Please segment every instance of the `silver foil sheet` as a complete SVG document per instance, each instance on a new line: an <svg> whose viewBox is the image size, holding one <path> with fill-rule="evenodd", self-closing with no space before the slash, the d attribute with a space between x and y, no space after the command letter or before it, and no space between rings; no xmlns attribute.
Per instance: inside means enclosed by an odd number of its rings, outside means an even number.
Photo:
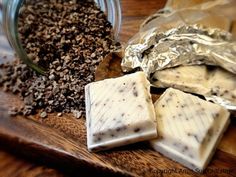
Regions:
<svg viewBox="0 0 236 177"><path fill-rule="evenodd" d="M229 110L234 111L236 111L236 105L235 103L231 101L226 99L219 96L211 95L207 96L204 96L206 100L211 101L220 105L224 107Z"/></svg>
<svg viewBox="0 0 236 177"><path fill-rule="evenodd" d="M190 26L182 26L178 28L174 28L167 31L159 33L155 30L151 30L140 38L138 42L128 45L125 50L125 54L121 64L122 68L124 72L128 72L136 68L140 68L149 76L156 71L181 65L194 65L199 64L216 65L222 67L227 70L235 74L236 74L236 42L232 40L231 34L225 31L218 29L209 28L205 28L199 25L192 25Z"/></svg>

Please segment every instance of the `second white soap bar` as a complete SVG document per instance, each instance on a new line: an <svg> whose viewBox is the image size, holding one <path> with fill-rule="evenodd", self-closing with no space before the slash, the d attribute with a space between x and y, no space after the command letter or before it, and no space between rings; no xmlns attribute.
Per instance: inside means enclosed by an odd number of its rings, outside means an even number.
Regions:
<svg viewBox="0 0 236 177"><path fill-rule="evenodd" d="M86 105L87 140L87 146L90 151L96 151L108 149L115 147L133 143L140 141L152 139L157 137L156 122L155 112L150 93L150 84L143 72L138 72L136 73L113 79L107 79L89 84L85 87Z"/></svg>
<svg viewBox="0 0 236 177"><path fill-rule="evenodd" d="M186 166L191 169L199 171L204 169L210 160L223 133L229 123L229 112L220 106L203 100L197 97L169 87L155 104L155 107L157 119L157 127L159 138L150 142L155 150L176 161Z"/></svg>

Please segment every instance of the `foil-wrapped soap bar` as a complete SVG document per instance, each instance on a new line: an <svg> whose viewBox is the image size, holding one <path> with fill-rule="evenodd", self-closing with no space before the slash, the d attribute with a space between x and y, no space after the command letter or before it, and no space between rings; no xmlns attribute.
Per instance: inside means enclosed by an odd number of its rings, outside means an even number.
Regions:
<svg viewBox="0 0 236 177"><path fill-rule="evenodd" d="M157 137L156 122L155 112L150 93L150 84L143 72L139 72L113 79L108 79L88 84L85 88L86 106L87 141L88 150L95 151L103 150L136 142L145 140L149 140Z"/></svg>
<svg viewBox="0 0 236 177"><path fill-rule="evenodd" d="M223 98L233 103L235 106L236 108L236 75L219 68L212 72L212 73L208 83L210 90L210 94L213 95Z"/></svg>
<svg viewBox="0 0 236 177"><path fill-rule="evenodd" d="M151 144L154 149L175 161L180 163L191 169L198 171L204 169L213 155L215 149L229 123L229 112L225 109L218 105L201 99L197 97L169 87L165 92L154 104L157 118L157 127L159 138L151 141Z"/></svg>
<svg viewBox="0 0 236 177"><path fill-rule="evenodd" d="M166 88L167 87L171 87L179 89L183 91L201 94L203 95L209 92L210 89L207 88L207 80L208 74L206 66L202 65L196 65L192 66L181 66L158 71L156 71L152 77L152 84L158 87L162 87Z"/></svg>
<svg viewBox="0 0 236 177"><path fill-rule="evenodd" d="M199 94L205 96L206 99L214 102L221 105L230 110L236 110L236 75L218 67L212 67L209 69L203 65L195 65L191 66L182 66L156 71L151 78L151 82L154 86L159 87L170 87L178 89L184 91Z"/></svg>

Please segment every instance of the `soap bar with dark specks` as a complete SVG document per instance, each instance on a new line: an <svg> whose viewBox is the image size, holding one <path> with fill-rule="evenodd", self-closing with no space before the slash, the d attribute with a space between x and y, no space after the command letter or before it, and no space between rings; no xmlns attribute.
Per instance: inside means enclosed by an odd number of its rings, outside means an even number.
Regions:
<svg viewBox="0 0 236 177"><path fill-rule="evenodd" d="M165 88L170 87L178 89L184 91L212 97L213 96L217 96L236 104L236 75L225 70L220 68L215 67L215 68L209 70L206 66L202 65L195 65L191 66L180 66L173 68L166 69L158 71L156 71L152 77L152 84L157 87L161 87Z"/></svg>
<svg viewBox="0 0 236 177"><path fill-rule="evenodd" d="M191 95L175 89L169 88L163 94L160 98L154 105L157 118L157 127L159 138L150 142L154 149L175 161L176 161L186 166L191 169L198 171L204 169L210 160L222 136L230 121L229 116L230 115L228 111L222 107L218 105L201 99L196 96Z"/></svg>
<svg viewBox="0 0 236 177"><path fill-rule="evenodd" d="M156 71L152 77L152 84L156 86L157 87L161 87L165 88L168 87L172 87L183 91L200 94L204 95L205 94L209 92L209 89L207 85L208 74L206 66L200 65L196 65L192 66L179 66L174 68L170 68L158 71Z"/></svg>
<svg viewBox="0 0 236 177"><path fill-rule="evenodd" d="M149 140L157 137L156 122L155 112L150 93L150 84L143 72L139 72L127 75L117 78L100 81L88 84L85 88L86 108L87 139L88 150L92 151L96 151L108 149L145 140Z"/></svg>

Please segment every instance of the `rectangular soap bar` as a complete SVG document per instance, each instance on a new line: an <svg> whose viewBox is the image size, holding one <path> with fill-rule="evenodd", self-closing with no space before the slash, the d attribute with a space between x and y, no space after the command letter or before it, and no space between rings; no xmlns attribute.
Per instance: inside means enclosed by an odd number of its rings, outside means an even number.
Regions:
<svg viewBox="0 0 236 177"><path fill-rule="evenodd" d="M236 75L218 67L209 70L203 65L194 65L192 66L181 66L167 69L155 72L151 80L153 85L157 87L172 87L184 91L199 94L206 96L217 96L231 102L232 103L236 104Z"/></svg>
<svg viewBox="0 0 236 177"><path fill-rule="evenodd" d="M115 147L150 139L157 137L156 122L155 112L150 93L150 84L143 72L139 72L113 79L108 79L88 84L85 88L86 108L87 139L88 151L96 151L108 149Z"/></svg>
<svg viewBox="0 0 236 177"><path fill-rule="evenodd" d="M210 78L208 82L208 87L209 87L211 92L210 94L214 95L219 96L236 104L236 75L229 72L223 69L219 68L216 68L211 74Z"/></svg>
<svg viewBox="0 0 236 177"><path fill-rule="evenodd" d="M158 87L162 87L166 88L167 87L171 87L179 89L183 91L195 93L202 94L208 93L210 90L207 86L207 79L208 75L206 66L200 65L195 65L193 66L180 66L163 70L157 71L154 74L151 80L152 84Z"/></svg>
<svg viewBox="0 0 236 177"><path fill-rule="evenodd" d="M155 150L193 170L197 171L202 170L205 168L213 155L217 145L229 123L229 112L225 109L218 105L201 99L197 97L172 88L168 88L154 105L157 118L157 127L159 138L151 141L151 145Z"/></svg>

